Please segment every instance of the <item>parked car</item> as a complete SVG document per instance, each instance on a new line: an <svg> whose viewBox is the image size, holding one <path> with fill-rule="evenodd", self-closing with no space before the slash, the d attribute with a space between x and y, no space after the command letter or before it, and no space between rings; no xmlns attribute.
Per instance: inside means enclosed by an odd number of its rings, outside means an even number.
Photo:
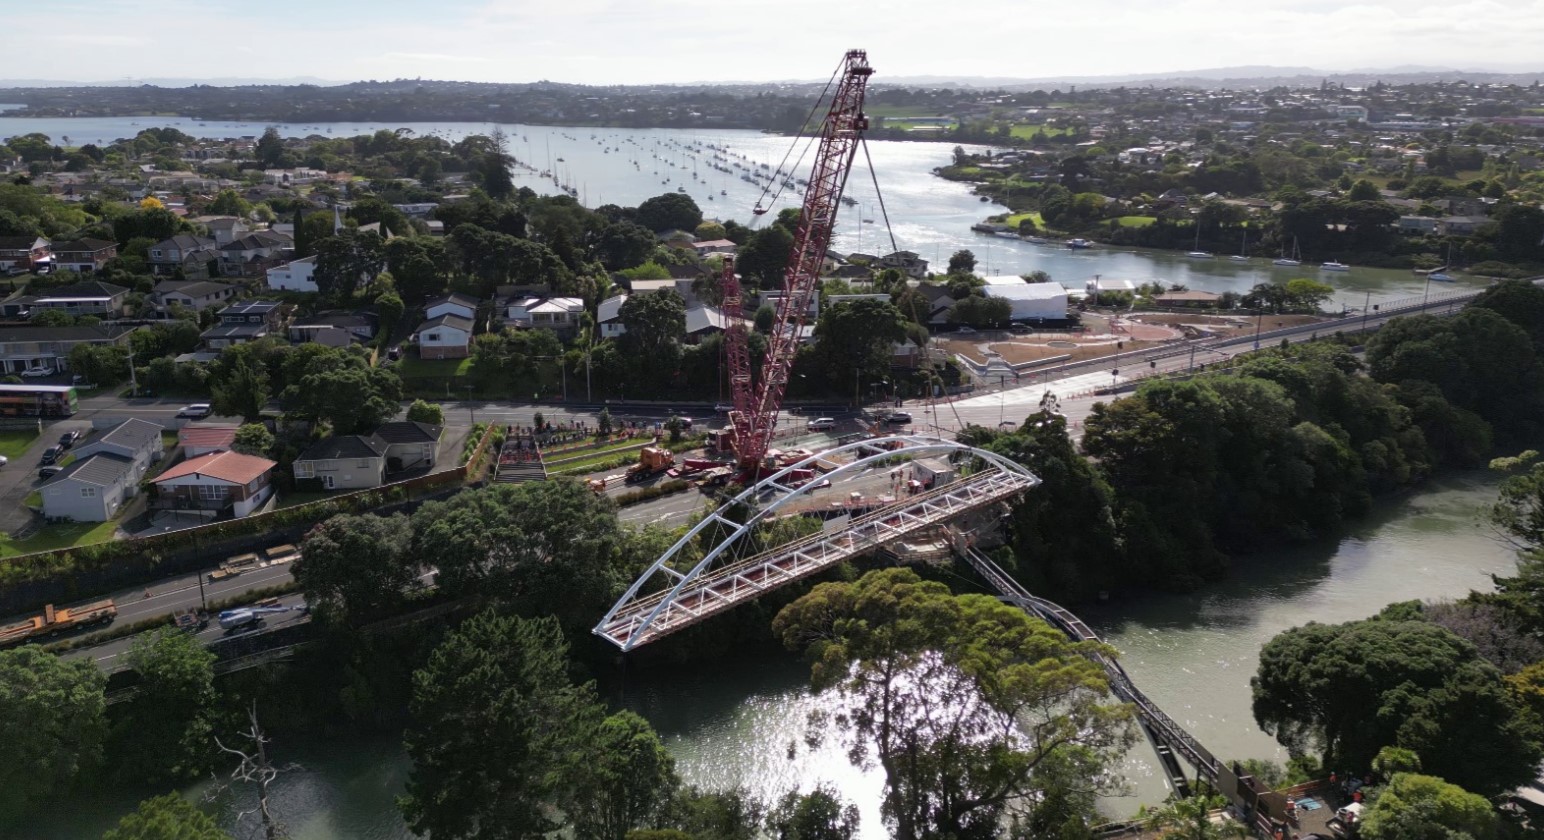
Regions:
<svg viewBox="0 0 1544 840"><path fill-rule="evenodd" d="M63 468L58 466L43 466L38 471L38 477L41 479L47 479L52 477L62 471Z"/></svg>
<svg viewBox="0 0 1544 840"><path fill-rule="evenodd" d="M821 431L834 429L836 425L834 418L826 417L822 417L808 421L807 426L808 430L813 431Z"/></svg>
<svg viewBox="0 0 1544 840"><path fill-rule="evenodd" d="M176 417L181 418L186 418L199 419L207 417L212 414L212 405L204 403L189 404L178 411Z"/></svg>
<svg viewBox="0 0 1544 840"><path fill-rule="evenodd" d="M80 431L65 431L60 437L57 444L64 449L69 449L81 436Z"/></svg>
<svg viewBox="0 0 1544 840"><path fill-rule="evenodd" d="M714 409L716 413L722 414L726 414L730 412L734 409L734 405L727 403L717 403Z"/></svg>
<svg viewBox="0 0 1544 840"><path fill-rule="evenodd" d="M8 463L8 458L4 456L0 456L0 467L5 467Z"/></svg>
<svg viewBox="0 0 1544 840"><path fill-rule="evenodd" d="M20 374L24 378L41 378L53 375L54 371L52 368L44 366L33 366L26 369Z"/></svg>
<svg viewBox="0 0 1544 840"><path fill-rule="evenodd" d="M886 422L890 424L907 424L913 422L913 417L909 412L895 412L891 414L886 418Z"/></svg>
<svg viewBox="0 0 1544 840"><path fill-rule="evenodd" d="M62 446L54 445L45 450L40 460L40 464L45 466L55 464L63 454L64 450Z"/></svg>
<svg viewBox="0 0 1544 840"><path fill-rule="evenodd" d="M959 326L956 331L959 334L975 334L976 330L968 326Z"/></svg>

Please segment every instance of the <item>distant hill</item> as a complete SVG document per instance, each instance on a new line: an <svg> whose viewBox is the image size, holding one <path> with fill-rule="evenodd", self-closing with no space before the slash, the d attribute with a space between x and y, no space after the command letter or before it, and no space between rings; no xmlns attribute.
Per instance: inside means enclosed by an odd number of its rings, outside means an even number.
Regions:
<svg viewBox="0 0 1544 840"><path fill-rule="evenodd" d="M1144 86L1261 88L1281 86L1294 87L1316 86L1324 81L1351 86L1364 86L1379 81L1391 84L1407 84L1462 80L1472 82L1529 84L1544 77L1544 62L1539 70L1508 68L1504 70L1460 69L1429 66L1405 66L1334 71L1306 67L1244 66L1150 73L1114 75L1079 75L1052 77L907 76L875 76L875 84L903 86L1007 89L1012 90L1065 88L1073 85L1095 88L1140 85Z"/></svg>
<svg viewBox="0 0 1544 840"><path fill-rule="evenodd" d="M0 79L0 88L110 87L136 87L144 85L171 88L183 88L201 85L224 87L265 85L302 85L335 86L346 83L307 76L285 78L242 78L238 77L193 79L187 78L127 78L86 82L76 81L37 79Z"/></svg>

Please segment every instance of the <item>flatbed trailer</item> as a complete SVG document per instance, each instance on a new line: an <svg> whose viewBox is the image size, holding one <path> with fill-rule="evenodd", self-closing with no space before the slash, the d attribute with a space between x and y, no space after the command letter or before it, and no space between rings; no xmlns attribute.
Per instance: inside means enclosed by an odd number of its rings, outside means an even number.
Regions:
<svg viewBox="0 0 1544 840"><path fill-rule="evenodd" d="M111 622L117 613L116 606L110 598L100 601L73 607L59 608L48 604L41 614L22 621L0 627L0 648L35 640L68 630L94 624Z"/></svg>

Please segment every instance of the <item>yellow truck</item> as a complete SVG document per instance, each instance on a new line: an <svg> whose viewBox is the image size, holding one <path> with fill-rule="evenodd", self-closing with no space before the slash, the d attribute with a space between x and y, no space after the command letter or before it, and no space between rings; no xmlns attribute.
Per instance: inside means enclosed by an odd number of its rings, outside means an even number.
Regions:
<svg viewBox="0 0 1544 840"><path fill-rule="evenodd" d="M47 605L41 614L22 621L0 627L0 648L44 638L63 631L94 624L112 622L117 612L114 602L110 599L74 607L57 608L53 605Z"/></svg>

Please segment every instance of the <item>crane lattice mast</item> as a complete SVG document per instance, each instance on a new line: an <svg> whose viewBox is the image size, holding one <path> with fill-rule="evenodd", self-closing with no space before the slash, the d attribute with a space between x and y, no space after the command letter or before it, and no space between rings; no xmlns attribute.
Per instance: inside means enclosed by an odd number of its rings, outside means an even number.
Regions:
<svg viewBox="0 0 1544 840"><path fill-rule="evenodd" d="M731 319L726 337L734 408L730 415L739 465L744 471L758 471L769 448L814 289L830 243L843 190L868 121L862 110L867 83L872 73L865 50L851 50L846 53L829 109L824 119L792 249L759 383L753 381L747 346L748 329L743 318L740 289L731 260L726 260L723 278L724 306Z"/></svg>

